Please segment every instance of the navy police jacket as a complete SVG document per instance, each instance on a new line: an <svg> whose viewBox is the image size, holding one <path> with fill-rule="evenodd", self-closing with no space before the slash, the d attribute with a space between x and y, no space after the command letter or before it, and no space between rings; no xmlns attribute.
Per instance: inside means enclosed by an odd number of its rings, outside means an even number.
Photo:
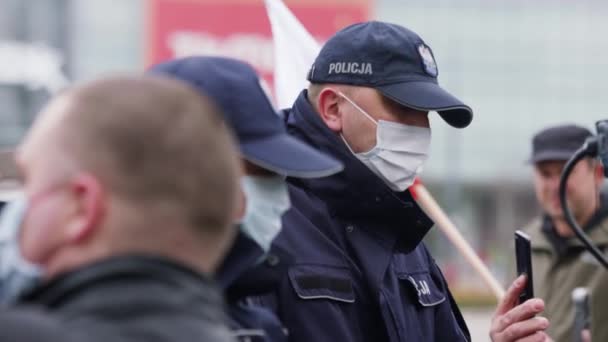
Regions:
<svg viewBox="0 0 608 342"><path fill-rule="evenodd" d="M275 311L289 332L290 341L298 342L373 341L470 341L470 335L439 268L421 241L433 223L419 208L408 192L395 193L351 153L337 135L328 129L308 102L305 91L300 94L292 109L283 113L289 132L319 150L335 157L344 163L345 171L329 177L316 179L289 179L292 207L283 218L283 230L273 244L273 253L286 255L288 260L282 267L275 265L279 283L272 294L260 297L260 301Z"/></svg>
<svg viewBox="0 0 608 342"><path fill-rule="evenodd" d="M250 301L250 297L271 291L275 283L270 277L255 277L248 275L265 257L264 253L258 244L241 232L239 232L228 254L216 275L218 281L224 292L231 331L236 341L251 342L282 342L287 341L286 333L276 315L271 311Z"/></svg>

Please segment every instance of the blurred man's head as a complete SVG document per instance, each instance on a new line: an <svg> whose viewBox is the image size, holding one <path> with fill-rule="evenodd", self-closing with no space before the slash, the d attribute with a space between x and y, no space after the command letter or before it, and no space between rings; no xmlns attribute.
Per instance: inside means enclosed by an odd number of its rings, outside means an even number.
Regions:
<svg viewBox="0 0 608 342"><path fill-rule="evenodd" d="M535 135L532 144L532 154L530 161L534 166L534 182L537 199L543 211L554 220L565 221L559 198L559 186L561 174L566 163L592 134L588 129L574 125L561 125L545 129ZM599 206L599 193L603 180L603 168L600 162L594 159L586 158L575 166L568 181L566 190L568 203L579 224L584 224L593 214ZM561 230L560 234L566 236L574 235L571 230Z"/></svg>
<svg viewBox="0 0 608 342"><path fill-rule="evenodd" d="M340 136L349 149L394 190L403 190L412 183L415 174L419 172L430 147L429 111L437 111L444 120L454 127L461 128L468 126L472 119L472 109L441 88L437 83L438 69L433 55L428 45L415 33L403 27L387 23L373 21L352 25L338 32L325 44L309 72L308 79L311 83L308 92L308 99L328 128Z"/></svg>
<svg viewBox="0 0 608 342"><path fill-rule="evenodd" d="M25 191L29 204L22 228L21 245L25 258L42 266L50 276L94 260L118 254L135 253L157 254L181 260L202 271L213 270L234 234L230 224L235 210L238 164L235 148L218 110L209 100L177 81L153 77L116 77L103 79L73 88L58 96L42 111L19 149L17 161L22 171Z"/></svg>

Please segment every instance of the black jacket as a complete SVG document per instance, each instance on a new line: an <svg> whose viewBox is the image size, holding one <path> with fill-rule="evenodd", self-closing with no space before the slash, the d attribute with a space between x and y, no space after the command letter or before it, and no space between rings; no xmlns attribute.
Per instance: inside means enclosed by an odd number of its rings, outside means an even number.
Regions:
<svg viewBox="0 0 608 342"><path fill-rule="evenodd" d="M128 342L140 341L153 342L232 341L228 330L220 292L209 279L187 268L164 259L140 256L127 256L109 259L58 277L27 295L15 307L0 311L0 341L38 342L43 341L74 342L78 341L95 342Z"/></svg>
<svg viewBox="0 0 608 342"><path fill-rule="evenodd" d="M229 327L238 341L249 342L285 342L287 338L282 325L276 316L268 309L250 302L249 297L271 292L275 284L270 281L260 281L257 266L265 258L264 251L251 239L241 232L235 238L234 243L217 274L219 285L224 289L230 321Z"/></svg>

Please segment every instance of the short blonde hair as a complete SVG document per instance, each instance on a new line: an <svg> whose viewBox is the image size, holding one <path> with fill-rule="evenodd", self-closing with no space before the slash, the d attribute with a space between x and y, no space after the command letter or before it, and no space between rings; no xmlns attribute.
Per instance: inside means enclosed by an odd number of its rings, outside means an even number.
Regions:
<svg viewBox="0 0 608 342"><path fill-rule="evenodd" d="M64 118L60 136L77 161L102 180L112 193L137 204L161 205L184 218L185 222L206 233L223 231L231 225L236 201L238 172L240 166L233 138L224 124L218 108L207 98L179 81L157 76L124 76L101 79L72 89L63 96L71 96L72 104Z"/></svg>

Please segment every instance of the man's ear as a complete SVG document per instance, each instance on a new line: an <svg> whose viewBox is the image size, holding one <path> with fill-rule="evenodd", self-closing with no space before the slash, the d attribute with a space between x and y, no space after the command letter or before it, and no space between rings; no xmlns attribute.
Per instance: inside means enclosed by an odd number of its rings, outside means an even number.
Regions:
<svg viewBox="0 0 608 342"><path fill-rule="evenodd" d="M98 179L91 175L87 174L83 174L75 177L71 185L70 191L72 197L75 202L75 218L69 222L65 232L65 238L69 244L79 243L88 239L99 229L106 214L107 206L107 195Z"/></svg>
<svg viewBox="0 0 608 342"><path fill-rule="evenodd" d="M342 100L340 96L334 89L328 88L324 88L319 94L317 98L317 107L321 118L325 123L329 129L339 134L342 130L342 121L340 109L339 104Z"/></svg>
<svg viewBox="0 0 608 342"><path fill-rule="evenodd" d="M602 185L604 180L604 167L602 163L598 160L596 160L595 163L594 177L596 178L596 181L599 187L601 188Z"/></svg>

